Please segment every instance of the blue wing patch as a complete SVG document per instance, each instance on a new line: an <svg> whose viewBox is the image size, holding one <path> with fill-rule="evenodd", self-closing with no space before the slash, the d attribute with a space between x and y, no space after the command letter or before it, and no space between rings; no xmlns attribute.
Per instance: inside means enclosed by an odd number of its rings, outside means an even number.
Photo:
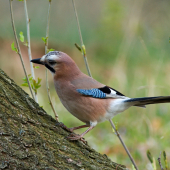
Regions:
<svg viewBox="0 0 170 170"><path fill-rule="evenodd" d="M98 89L88 89L90 90L82 89L77 89L77 93L78 92L84 95L90 96L96 98L106 98L106 94L100 90Z"/></svg>

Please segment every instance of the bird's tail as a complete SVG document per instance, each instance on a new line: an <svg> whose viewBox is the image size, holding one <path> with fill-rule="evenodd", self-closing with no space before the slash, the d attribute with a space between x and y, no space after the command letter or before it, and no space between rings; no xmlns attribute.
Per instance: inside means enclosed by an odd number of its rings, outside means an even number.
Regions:
<svg viewBox="0 0 170 170"><path fill-rule="evenodd" d="M129 102L134 106L144 107L146 105L153 104L166 103L170 103L170 96L159 96L155 97L147 97L137 98L133 98L125 100L125 102Z"/></svg>

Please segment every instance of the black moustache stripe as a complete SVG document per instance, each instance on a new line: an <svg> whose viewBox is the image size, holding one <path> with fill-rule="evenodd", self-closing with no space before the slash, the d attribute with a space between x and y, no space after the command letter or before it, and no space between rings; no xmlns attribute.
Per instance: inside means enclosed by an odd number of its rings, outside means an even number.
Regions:
<svg viewBox="0 0 170 170"><path fill-rule="evenodd" d="M55 70L47 64L45 64L45 67L49 69L51 72L55 73Z"/></svg>

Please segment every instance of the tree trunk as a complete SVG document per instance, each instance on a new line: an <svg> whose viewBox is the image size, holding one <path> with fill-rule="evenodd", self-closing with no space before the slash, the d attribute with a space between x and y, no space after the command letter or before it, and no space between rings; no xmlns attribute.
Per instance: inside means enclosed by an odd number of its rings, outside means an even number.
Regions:
<svg viewBox="0 0 170 170"><path fill-rule="evenodd" d="M125 166L112 162L106 155L102 155L98 153L93 149L86 144L80 141L70 141L64 137L69 136L69 132L56 125L56 121L43 110L34 100L30 98L28 94L24 91L0 69L0 169L30 170L28 169L37 170L39 169L44 170L55 170L53 169L62 170L104 170L114 170L112 169L121 170L126 169Z"/></svg>

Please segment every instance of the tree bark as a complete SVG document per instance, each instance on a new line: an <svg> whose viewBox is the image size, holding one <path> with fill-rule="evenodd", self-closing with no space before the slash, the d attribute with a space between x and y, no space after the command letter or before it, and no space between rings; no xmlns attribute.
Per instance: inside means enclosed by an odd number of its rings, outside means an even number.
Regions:
<svg viewBox="0 0 170 170"><path fill-rule="evenodd" d="M112 162L106 155L102 155L98 153L93 149L89 146L80 141L70 141L64 137L69 136L69 132L56 125L56 121L50 116L25 92L11 79L0 69L0 169L31 170L56 170L78 170L121 170L126 169L125 166Z"/></svg>

